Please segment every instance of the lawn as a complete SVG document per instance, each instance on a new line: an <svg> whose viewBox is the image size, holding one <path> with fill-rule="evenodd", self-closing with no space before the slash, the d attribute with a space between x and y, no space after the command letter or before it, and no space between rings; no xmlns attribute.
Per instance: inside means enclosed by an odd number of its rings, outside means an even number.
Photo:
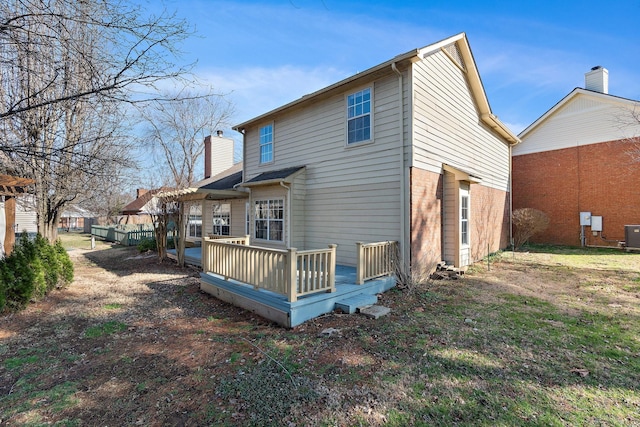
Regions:
<svg viewBox="0 0 640 427"><path fill-rule="evenodd" d="M154 255L139 254L132 248L103 246L96 250L77 249L71 252L76 266L76 283L26 310L0 317L0 425L70 425L373 426L381 425L562 426L640 426L640 255L611 250L540 247L517 253L505 252L473 266L461 280L441 280L383 294L379 303L391 308L391 314L376 320L357 315L329 314L287 331L247 312L224 303L198 291L197 271L158 263Z"/></svg>

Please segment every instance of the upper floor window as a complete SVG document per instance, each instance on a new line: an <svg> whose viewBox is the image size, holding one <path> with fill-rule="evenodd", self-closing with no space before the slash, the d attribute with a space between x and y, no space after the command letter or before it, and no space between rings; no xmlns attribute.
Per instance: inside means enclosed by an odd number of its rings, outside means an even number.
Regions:
<svg viewBox="0 0 640 427"><path fill-rule="evenodd" d="M230 235L230 204L226 203L220 204L214 204L212 211L213 234L221 236L226 236Z"/></svg>
<svg viewBox="0 0 640 427"><path fill-rule="evenodd" d="M371 140L371 89L367 88L347 96L347 115L348 119L347 130L347 144L363 141Z"/></svg>
<svg viewBox="0 0 640 427"><path fill-rule="evenodd" d="M273 125L269 124L260 128L260 163L269 163L273 161Z"/></svg>

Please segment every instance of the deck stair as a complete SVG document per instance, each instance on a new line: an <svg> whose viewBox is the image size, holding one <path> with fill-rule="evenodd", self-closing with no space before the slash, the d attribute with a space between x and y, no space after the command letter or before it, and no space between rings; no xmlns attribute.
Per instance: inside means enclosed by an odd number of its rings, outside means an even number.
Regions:
<svg viewBox="0 0 640 427"><path fill-rule="evenodd" d="M359 309L370 306L377 303L377 295L365 294L359 294L340 300L335 303L335 308L340 310L345 313L350 314L356 313Z"/></svg>

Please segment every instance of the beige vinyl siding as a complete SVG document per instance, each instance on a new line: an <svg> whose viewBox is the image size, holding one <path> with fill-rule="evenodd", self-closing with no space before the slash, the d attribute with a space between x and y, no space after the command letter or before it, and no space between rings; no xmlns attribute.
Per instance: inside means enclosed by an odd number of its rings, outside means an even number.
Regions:
<svg viewBox="0 0 640 427"><path fill-rule="evenodd" d="M578 94L564 106L554 113L524 137L522 143L514 147L512 155L519 155L561 149L602 142L629 138L640 135L640 124L629 121L630 113L626 103L618 103L613 100L606 100L599 96L593 96Z"/></svg>
<svg viewBox="0 0 640 427"><path fill-rule="evenodd" d="M457 221L458 221L458 198L457 183L454 174L448 172L444 172L443 189L443 259L449 263L455 263L458 257L458 246L457 242L459 241Z"/></svg>
<svg viewBox="0 0 640 427"><path fill-rule="evenodd" d="M305 200L306 202L306 173L303 171L297 175L290 187L291 187L291 207L292 217L290 222L293 226L284 232L291 232L291 246L297 248L303 249L306 248L306 234L304 224L305 223L306 207ZM290 219L285 218L287 222Z"/></svg>
<svg viewBox="0 0 640 427"><path fill-rule="evenodd" d="M413 109L414 117L413 128L414 142L413 165L439 174L443 163L474 174L482 178L482 184L498 189L507 190L509 181L509 151L507 143L481 122L473 96L467 82L465 73L453 63L447 55L439 50L413 65L414 99Z"/></svg>
<svg viewBox="0 0 640 427"><path fill-rule="evenodd" d="M304 200L303 208L294 200L294 232L291 239L299 249L317 249L333 243L338 244L338 263L355 266L355 242L361 241L400 240L400 157L401 143L399 135L398 78L394 75L379 80L372 84L353 87L340 94L318 102L310 107L272 118L274 126L274 164L259 166L258 126L246 130L245 168L247 180L262 172L296 166L305 166L304 188L300 190ZM346 95L371 86L373 101L372 143L346 144ZM258 186L252 190L252 200L258 196Z"/></svg>

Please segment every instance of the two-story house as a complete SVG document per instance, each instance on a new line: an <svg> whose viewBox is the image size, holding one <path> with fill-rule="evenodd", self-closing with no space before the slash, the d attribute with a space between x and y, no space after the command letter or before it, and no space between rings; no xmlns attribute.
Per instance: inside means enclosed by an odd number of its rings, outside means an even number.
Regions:
<svg viewBox="0 0 640 427"><path fill-rule="evenodd" d="M292 248L302 251L334 246L337 265L352 267L362 264L356 249L358 243L396 241L400 259L415 274L432 271L440 260L461 268L509 244L510 150L519 140L491 111L466 35L462 33L425 47L413 50L233 127L243 135L244 160L241 175L230 181L225 173L193 191L191 197L209 199L203 205L203 234L233 234L244 231L250 245L281 250ZM216 224L230 224L225 230Z"/></svg>

